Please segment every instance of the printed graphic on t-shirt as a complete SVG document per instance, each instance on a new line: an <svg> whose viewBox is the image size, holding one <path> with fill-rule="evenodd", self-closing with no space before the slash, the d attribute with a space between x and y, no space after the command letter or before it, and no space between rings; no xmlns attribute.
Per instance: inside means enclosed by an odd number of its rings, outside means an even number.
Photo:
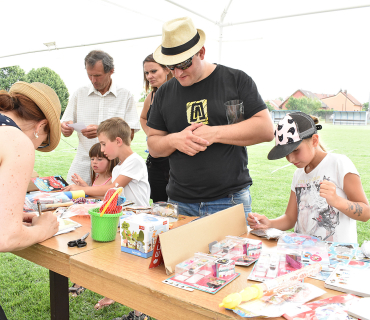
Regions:
<svg viewBox="0 0 370 320"><path fill-rule="evenodd" d="M298 209L298 217L295 232L305 234L313 235L325 241L332 241L337 227L339 224L339 211L331 206L329 206L325 198L321 197L319 193L320 191L320 181L319 177L315 177L308 181L299 181L295 189L296 191L296 197ZM328 180L330 179L324 176L323 180Z"/></svg>
<svg viewBox="0 0 370 320"><path fill-rule="evenodd" d="M186 103L187 112L187 119L189 124L192 123L201 123L208 124L207 100L207 99L191 102Z"/></svg>

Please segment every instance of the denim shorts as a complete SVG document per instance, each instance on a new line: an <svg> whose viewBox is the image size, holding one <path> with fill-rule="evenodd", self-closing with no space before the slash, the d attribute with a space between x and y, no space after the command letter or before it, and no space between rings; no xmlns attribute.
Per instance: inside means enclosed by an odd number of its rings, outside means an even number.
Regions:
<svg viewBox="0 0 370 320"><path fill-rule="evenodd" d="M203 217L231 207L240 204L244 204L244 211L247 220L248 213L252 212L251 205L252 201L249 188L251 186L247 186L239 191L228 195L227 197L212 201L208 202L190 203L185 203L172 200L169 197L167 201L178 205L178 213L182 215Z"/></svg>

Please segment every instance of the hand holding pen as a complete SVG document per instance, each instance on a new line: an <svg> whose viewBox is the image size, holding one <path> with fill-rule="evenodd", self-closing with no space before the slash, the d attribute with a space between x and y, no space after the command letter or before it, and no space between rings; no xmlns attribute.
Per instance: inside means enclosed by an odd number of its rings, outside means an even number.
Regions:
<svg viewBox="0 0 370 320"><path fill-rule="evenodd" d="M262 215L255 213L249 213L248 216L247 221L249 226L253 229L266 229L271 227L271 222L268 218L263 215Z"/></svg>

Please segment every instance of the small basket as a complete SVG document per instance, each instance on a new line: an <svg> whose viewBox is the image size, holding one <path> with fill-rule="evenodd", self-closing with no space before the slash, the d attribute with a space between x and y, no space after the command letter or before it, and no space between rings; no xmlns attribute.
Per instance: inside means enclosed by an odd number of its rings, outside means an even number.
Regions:
<svg viewBox="0 0 370 320"><path fill-rule="evenodd" d="M101 242L107 242L115 240L116 235L119 222L119 218L124 212L120 212L115 214L104 214L101 218L100 215L99 208L94 208L89 210L89 214L91 215L91 236L93 240Z"/></svg>

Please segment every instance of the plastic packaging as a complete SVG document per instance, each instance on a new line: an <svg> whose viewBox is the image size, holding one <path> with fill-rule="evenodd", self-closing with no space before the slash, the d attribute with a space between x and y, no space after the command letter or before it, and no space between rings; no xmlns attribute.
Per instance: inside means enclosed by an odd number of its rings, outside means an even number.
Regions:
<svg viewBox="0 0 370 320"><path fill-rule="evenodd" d="M321 271L322 267L319 263L316 263L292 272L260 284L256 284L243 290L239 293L235 293L231 294L224 298L221 304L219 304L219 307L224 307L230 309L237 307L242 301L248 301L253 299L260 298L264 295L269 294L269 295L278 292L278 291L298 283L305 278L316 274Z"/></svg>
<svg viewBox="0 0 370 320"><path fill-rule="evenodd" d="M156 202L152 204L152 212L155 216L156 215L169 218L169 222L174 222L178 221L178 206L179 205L170 203L164 202Z"/></svg>

